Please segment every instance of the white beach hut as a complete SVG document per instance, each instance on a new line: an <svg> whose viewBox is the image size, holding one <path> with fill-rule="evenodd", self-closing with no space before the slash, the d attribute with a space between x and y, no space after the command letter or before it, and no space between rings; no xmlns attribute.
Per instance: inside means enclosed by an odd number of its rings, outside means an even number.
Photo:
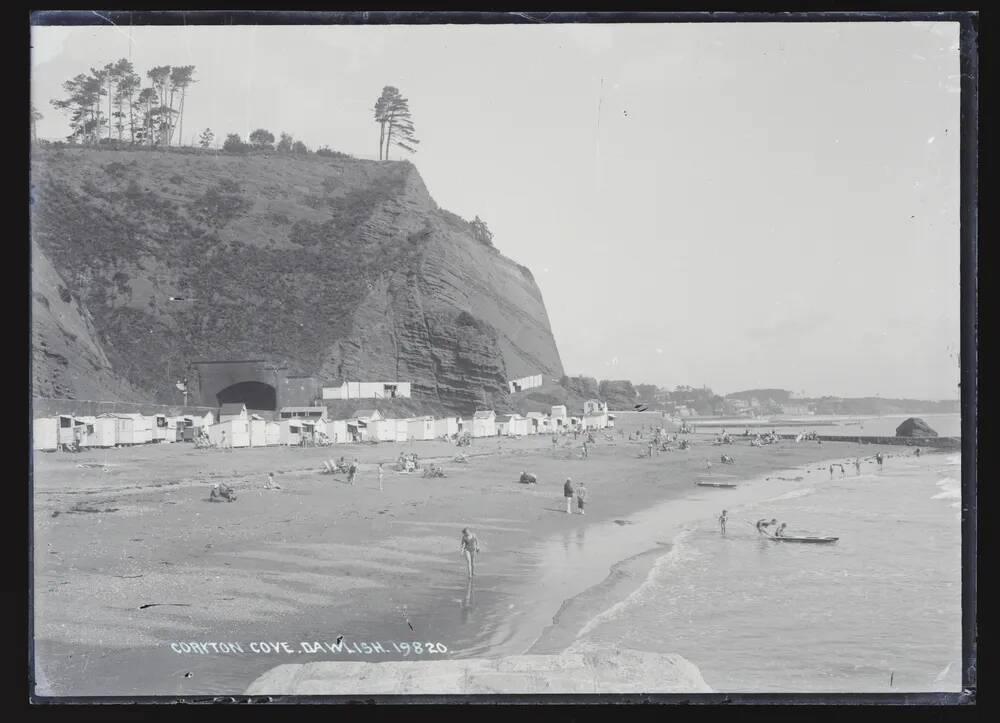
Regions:
<svg viewBox="0 0 1000 723"><path fill-rule="evenodd" d="M245 448L250 446L250 437L249 420L235 418L227 421L218 423L206 428L212 445L228 448ZM223 446L223 433L226 438Z"/></svg>
<svg viewBox="0 0 1000 723"><path fill-rule="evenodd" d="M265 426L265 446L275 446L280 444L281 432L281 426L279 422L271 421L266 421Z"/></svg>
<svg viewBox="0 0 1000 723"><path fill-rule="evenodd" d="M33 419L32 444L33 449L39 451L53 451L58 449L58 419L55 417L45 417Z"/></svg>
<svg viewBox="0 0 1000 723"><path fill-rule="evenodd" d="M472 420L472 431L471 433L473 437L488 437L496 435L496 413L492 410L484 410L480 411L476 411Z"/></svg>
<svg viewBox="0 0 1000 723"><path fill-rule="evenodd" d="M409 440L422 441L433 440L435 437L435 420L429 416L413 418L406 420L407 428L407 436Z"/></svg>
<svg viewBox="0 0 1000 723"><path fill-rule="evenodd" d="M280 430L279 435L279 444L286 446L296 446L301 443L302 435L302 424L301 420L290 419L280 420L279 426Z"/></svg>
<svg viewBox="0 0 1000 723"><path fill-rule="evenodd" d="M266 434L267 421L255 414L250 416L248 421L249 429L249 441L251 447L262 447L267 445Z"/></svg>
<svg viewBox="0 0 1000 723"><path fill-rule="evenodd" d="M439 419L435 419L433 423L434 427L433 432L435 438L445 436L450 437L458 433L458 417L446 417Z"/></svg>

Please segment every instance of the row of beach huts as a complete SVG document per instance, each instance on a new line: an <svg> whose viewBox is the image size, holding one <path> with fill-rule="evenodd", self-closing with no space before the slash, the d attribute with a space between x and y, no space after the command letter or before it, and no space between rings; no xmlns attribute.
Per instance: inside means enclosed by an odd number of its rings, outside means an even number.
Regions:
<svg viewBox="0 0 1000 723"><path fill-rule="evenodd" d="M279 410L279 420L268 420L250 412L243 403L223 404L217 417L212 411L199 415L180 415L125 413L109 413L93 416L58 415L33 419L33 450L48 451L69 448L106 448L155 443L195 442L205 446L230 448L315 445L360 442L405 442L469 436L474 438L558 433L586 429L602 429L614 425L614 417L608 413L606 404L592 400L587 402L583 414L569 414L565 406L553 406L550 413L539 413L499 415L493 410L476 411L470 418L421 416L401 419L388 419L378 409L358 410L350 419L328 420L326 407L289 407Z"/></svg>

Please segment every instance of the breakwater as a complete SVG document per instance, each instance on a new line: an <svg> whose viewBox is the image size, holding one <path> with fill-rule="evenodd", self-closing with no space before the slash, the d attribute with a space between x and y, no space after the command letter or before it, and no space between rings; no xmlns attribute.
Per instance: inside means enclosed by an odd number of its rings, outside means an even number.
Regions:
<svg viewBox="0 0 1000 723"><path fill-rule="evenodd" d="M885 436L846 436L816 435L818 439L825 442L855 442L861 444L922 447L953 450L961 451L961 437L907 437ZM782 439L794 440L798 436L793 434L782 434L778 436Z"/></svg>

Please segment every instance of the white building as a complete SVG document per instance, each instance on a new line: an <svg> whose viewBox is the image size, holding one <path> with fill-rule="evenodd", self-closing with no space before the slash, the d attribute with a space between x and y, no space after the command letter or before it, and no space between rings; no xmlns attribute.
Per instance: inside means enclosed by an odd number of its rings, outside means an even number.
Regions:
<svg viewBox="0 0 1000 723"><path fill-rule="evenodd" d="M290 406L279 409L279 419L304 419L317 420L325 417L328 409L324 406L318 406L300 407Z"/></svg>
<svg viewBox="0 0 1000 723"><path fill-rule="evenodd" d="M492 410L486 410L482 411L476 411L472 420L472 428L471 433L473 437L487 437L496 435L496 413Z"/></svg>
<svg viewBox="0 0 1000 723"><path fill-rule="evenodd" d="M332 399L380 399L411 398L411 382L354 382L346 381L339 385L322 387L322 396L323 400Z"/></svg>
<svg viewBox="0 0 1000 723"><path fill-rule="evenodd" d="M543 382L543 375L539 374L528 376L508 381L509 393L514 393L542 386Z"/></svg>

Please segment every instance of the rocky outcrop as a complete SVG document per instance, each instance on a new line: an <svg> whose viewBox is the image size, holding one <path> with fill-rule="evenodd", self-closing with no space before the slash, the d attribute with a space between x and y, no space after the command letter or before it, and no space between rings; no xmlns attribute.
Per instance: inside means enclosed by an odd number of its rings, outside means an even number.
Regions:
<svg viewBox="0 0 1000 723"><path fill-rule="evenodd" d="M930 427L923 419L910 417L897 427L896 432L896 437L938 437L937 432Z"/></svg>
<svg viewBox="0 0 1000 723"><path fill-rule="evenodd" d="M412 163L376 162L339 158L164 153L86 149L40 150L32 160L32 236L102 334L108 374L126 379L151 401L176 402L173 386L192 359L269 359L331 382L368 379L410 381L416 395L464 414L484 405L509 407L506 379L539 373L558 378L563 371L542 298L531 272L477 239L469 223L435 205ZM38 358L43 378L59 362Z"/></svg>
<svg viewBox="0 0 1000 723"><path fill-rule="evenodd" d="M245 695L410 695L427 694L450 695L481 694L607 694L704 693L713 692L703 679L698 668L681 656L629 650L610 650L601 652L511 656L494 659L372 662L329 662L281 665L267 672L249 686Z"/></svg>

